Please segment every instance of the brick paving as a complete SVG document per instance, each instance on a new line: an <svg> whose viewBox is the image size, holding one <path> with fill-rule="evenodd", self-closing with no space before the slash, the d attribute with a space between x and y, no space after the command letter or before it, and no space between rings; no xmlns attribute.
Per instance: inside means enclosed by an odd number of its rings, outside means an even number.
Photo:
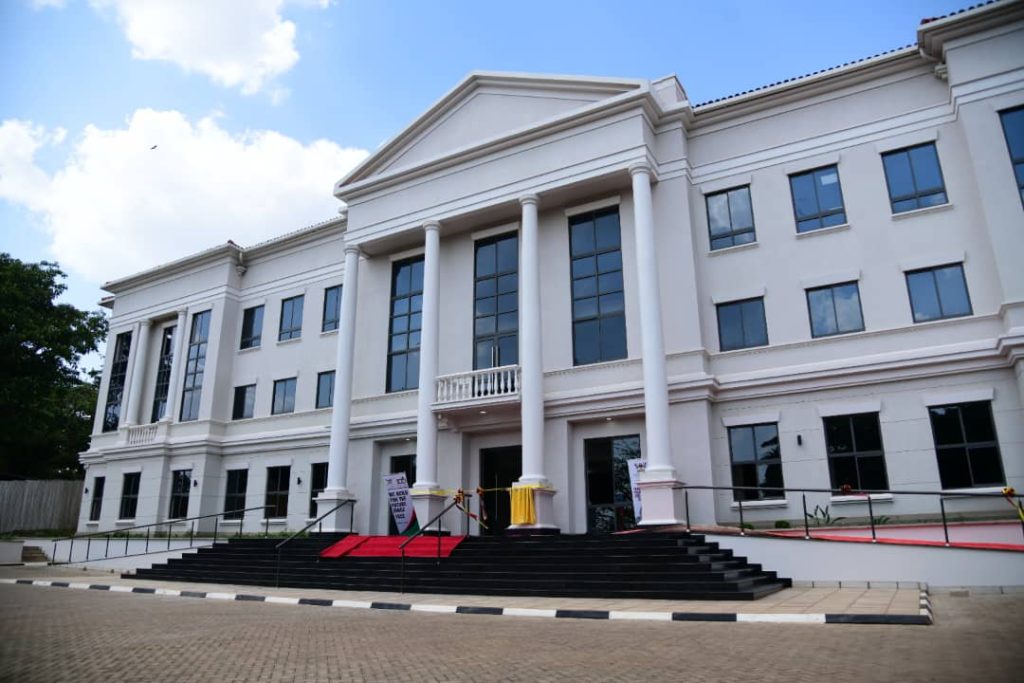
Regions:
<svg viewBox="0 0 1024 683"><path fill-rule="evenodd" d="M393 612L203 600L0 584L0 681L224 681L613 681L650 680L727 681L742 677L765 681L1017 681L1024 664L1024 653L1017 643L1024 630L1024 594L935 595L936 624L932 626L889 626L585 621Z"/></svg>

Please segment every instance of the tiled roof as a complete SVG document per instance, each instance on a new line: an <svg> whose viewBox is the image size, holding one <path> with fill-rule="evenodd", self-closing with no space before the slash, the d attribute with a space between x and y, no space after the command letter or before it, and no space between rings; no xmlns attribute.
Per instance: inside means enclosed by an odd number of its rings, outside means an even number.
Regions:
<svg viewBox="0 0 1024 683"><path fill-rule="evenodd" d="M960 9L942 16L925 18L920 21L922 25L961 14L989 5L994 4L1000 0L987 0L986 2L982 2L965 8Z"/></svg>
<svg viewBox="0 0 1024 683"><path fill-rule="evenodd" d="M247 251L284 240L296 235L311 231L332 223L336 223L341 217L337 216L332 218L326 219L306 226L257 243L246 247L238 247L243 251ZM231 240L227 240L231 244L236 244Z"/></svg>

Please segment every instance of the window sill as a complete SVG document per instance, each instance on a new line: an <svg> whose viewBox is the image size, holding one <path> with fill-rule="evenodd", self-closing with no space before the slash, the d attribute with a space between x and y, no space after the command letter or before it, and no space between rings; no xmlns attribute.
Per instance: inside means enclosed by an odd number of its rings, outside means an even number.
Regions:
<svg viewBox="0 0 1024 683"><path fill-rule="evenodd" d="M296 343L301 341L301 336L295 338L283 340L279 340L275 343L279 346Z"/></svg>
<svg viewBox="0 0 1024 683"><path fill-rule="evenodd" d="M88 521L84 524L89 527L98 527L99 525L99 521Z"/></svg>
<svg viewBox="0 0 1024 683"><path fill-rule="evenodd" d="M866 504L869 497L872 503L879 502L885 502L889 503L893 502L893 494L871 494L869 495L854 495L832 496L830 499L831 504L841 505L846 504Z"/></svg>
<svg viewBox="0 0 1024 683"><path fill-rule="evenodd" d="M948 203L892 214L891 217L894 220L900 220L914 216L952 209L954 205L950 202L946 202Z"/></svg>
<svg viewBox="0 0 1024 683"><path fill-rule="evenodd" d="M771 500L743 501L743 509L779 508L783 508L787 507L789 503L786 499L773 499ZM735 501L730 503L730 508L737 510L739 509L739 503Z"/></svg>
<svg viewBox="0 0 1024 683"><path fill-rule="evenodd" d="M755 248L759 246L759 242L755 240L754 242L711 250L707 252L708 256L715 256Z"/></svg>
<svg viewBox="0 0 1024 683"><path fill-rule="evenodd" d="M115 521L115 525L122 526L134 526L137 520L133 519L124 519Z"/></svg>
<svg viewBox="0 0 1024 683"><path fill-rule="evenodd" d="M262 345L255 346L244 348L237 349L237 353L241 354L245 353L249 353L259 351L262 347Z"/></svg>
<svg viewBox="0 0 1024 683"><path fill-rule="evenodd" d="M241 522L241 520L235 519L224 519L220 521L220 525L239 525Z"/></svg>
<svg viewBox="0 0 1024 683"><path fill-rule="evenodd" d="M279 525L284 525L288 522L286 518L273 518L269 519L264 519L260 520L260 524Z"/></svg>
<svg viewBox="0 0 1024 683"><path fill-rule="evenodd" d="M988 487L967 488L945 489L941 490L942 496L948 498L969 498L973 494L1002 494L1004 486L990 486Z"/></svg>
<svg viewBox="0 0 1024 683"><path fill-rule="evenodd" d="M331 330L321 331L320 334L321 337L338 334L339 329L333 329L335 330Z"/></svg>
<svg viewBox="0 0 1024 683"><path fill-rule="evenodd" d="M797 232L794 236L798 239L802 239L824 234L828 234L850 230L851 226L848 222L840 225L825 227L803 232Z"/></svg>

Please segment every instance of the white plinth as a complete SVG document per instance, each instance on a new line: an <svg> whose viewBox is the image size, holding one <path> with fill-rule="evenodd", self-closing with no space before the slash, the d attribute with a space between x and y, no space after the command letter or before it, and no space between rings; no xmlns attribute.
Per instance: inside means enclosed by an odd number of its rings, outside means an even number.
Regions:
<svg viewBox="0 0 1024 683"><path fill-rule="evenodd" d="M657 526L685 524L685 517L683 508L682 491L673 487L681 483L673 479L662 479L644 480L643 475L648 473L640 473L641 480L637 483L641 491L642 509L642 517L639 522L639 526Z"/></svg>
<svg viewBox="0 0 1024 683"><path fill-rule="evenodd" d="M327 489L315 498L318 516L349 500L353 502L332 512L322 520L322 524L317 526L317 530L321 529L325 532L344 532L355 533L350 520L354 519L353 507L355 503L355 496L346 489L337 489L333 490Z"/></svg>
<svg viewBox="0 0 1024 683"><path fill-rule="evenodd" d="M421 529L445 508L449 501L449 496L434 490L424 489L411 489L410 494L416 515L417 521ZM458 510L453 508L437 523L433 524L426 532L434 534L438 533L438 523L440 526L440 532L443 534L448 532L453 516L461 514Z"/></svg>
<svg viewBox="0 0 1024 683"><path fill-rule="evenodd" d="M553 499L557 491L549 486L539 487L532 487L536 518L536 522L532 524L514 524L507 527L508 531L519 532L533 530L549 533L558 532L559 528L555 522ZM513 484L514 488L518 484Z"/></svg>

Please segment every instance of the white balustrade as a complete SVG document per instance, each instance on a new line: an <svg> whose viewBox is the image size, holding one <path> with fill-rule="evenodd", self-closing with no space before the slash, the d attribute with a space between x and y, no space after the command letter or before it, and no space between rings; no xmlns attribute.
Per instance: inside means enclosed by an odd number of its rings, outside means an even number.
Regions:
<svg viewBox="0 0 1024 683"><path fill-rule="evenodd" d="M143 445L151 443L155 440L157 434L158 424L151 424L149 425L131 427L127 428L127 445Z"/></svg>
<svg viewBox="0 0 1024 683"><path fill-rule="evenodd" d="M436 377L437 385L436 404L449 404L518 396L520 389L520 369L517 364Z"/></svg>

